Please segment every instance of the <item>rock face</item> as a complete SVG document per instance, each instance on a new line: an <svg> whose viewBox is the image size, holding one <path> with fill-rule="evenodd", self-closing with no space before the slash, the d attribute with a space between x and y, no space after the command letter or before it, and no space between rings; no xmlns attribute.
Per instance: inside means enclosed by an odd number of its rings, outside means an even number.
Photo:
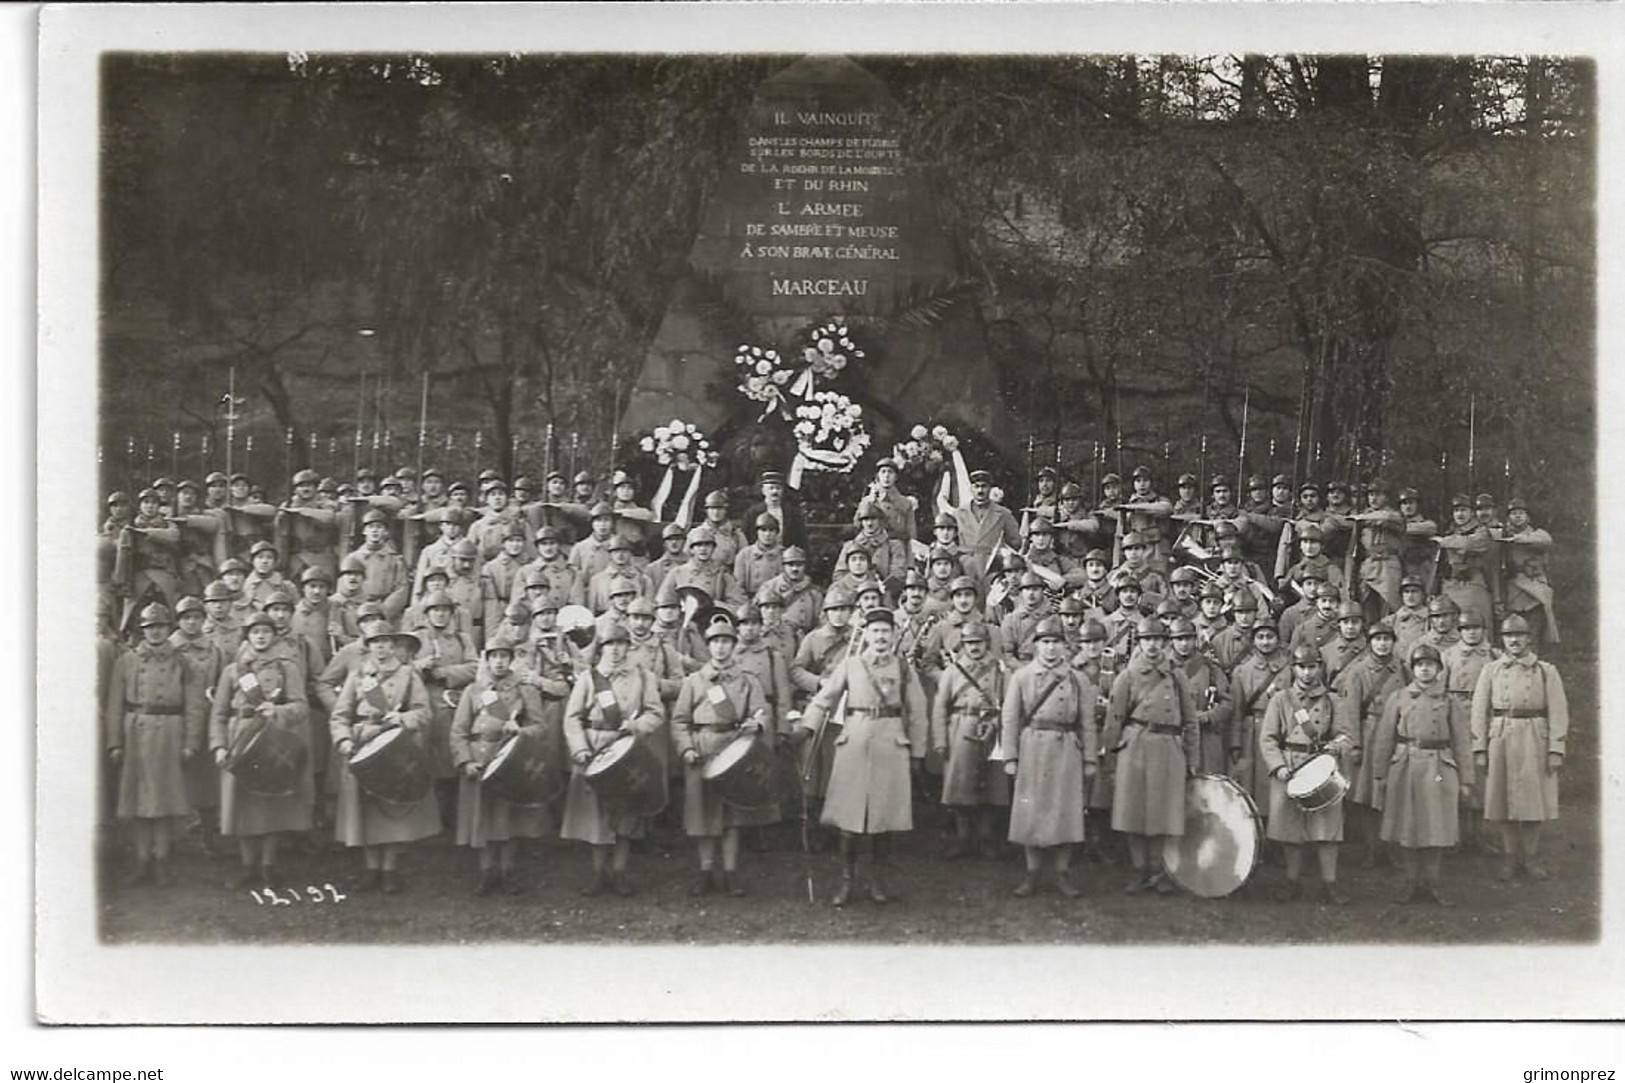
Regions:
<svg viewBox="0 0 1625 1083"><path fill-rule="evenodd" d="M889 448L899 426L932 419L977 429L1008 455L1013 449L1013 427L998 394L995 370L985 351L982 327L926 188L913 173L901 138L900 107L878 80L848 58L821 56L798 59L762 84L737 146L706 209L685 276L672 295L622 419L622 431L634 432L679 416L713 433L756 416L735 390L733 355L740 342L776 346L788 359L800 358L800 333L829 316L846 320L869 359L855 387L870 416L876 448ZM932 320L910 318L933 309Z"/></svg>

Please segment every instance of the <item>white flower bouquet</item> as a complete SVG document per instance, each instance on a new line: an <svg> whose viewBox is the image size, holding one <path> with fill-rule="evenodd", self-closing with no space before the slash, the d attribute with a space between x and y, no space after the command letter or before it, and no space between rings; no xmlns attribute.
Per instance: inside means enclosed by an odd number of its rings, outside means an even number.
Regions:
<svg viewBox="0 0 1625 1083"><path fill-rule="evenodd" d="M794 368L771 347L741 345L736 352L734 361L740 380L736 389L749 400L765 404L763 416L775 409L787 411L785 396L789 385L796 375Z"/></svg>
<svg viewBox="0 0 1625 1083"><path fill-rule="evenodd" d="M842 473L849 472L870 445L871 437L864 425L862 408L841 392L815 391L810 398L796 406L793 412L793 430L798 444L798 457L807 469Z"/></svg>
<svg viewBox="0 0 1625 1083"><path fill-rule="evenodd" d="M718 454L704 434L696 426L675 418L670 423L656 427L651 435L645 435L640 439L639 446L643 452L653 454L660 465L684 471L697 467L715 468L719 460Z"/></svg>

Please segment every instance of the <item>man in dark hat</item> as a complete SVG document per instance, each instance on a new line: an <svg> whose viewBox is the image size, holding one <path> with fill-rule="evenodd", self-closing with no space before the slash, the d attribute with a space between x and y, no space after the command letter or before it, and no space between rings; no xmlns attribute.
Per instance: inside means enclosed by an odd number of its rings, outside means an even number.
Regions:
<svg viewBox="0 0 1625 1083"><path fill-rule="evenodd" d="M747 521L753 521L763 513L772 514L781 524L781 539L785 545L806 549L808 542L804 515L798 505L787 492L783 473L776 470L766 470L761 473L758 481L761 498L747 510Z"/></svg>
<svg viewBox="0 0 1625 1083"><path fill-rule="evenodd" d="M1014 516L1007 508L991 500L992 476L987 470L978 469L970 472L971 498L968 504L955 512L960 544L979 569L985 569L994 552L1001 547L1018 550L1021 544L1020 532ZM987 572L979 570L978 575L985 578Z"/></svg>

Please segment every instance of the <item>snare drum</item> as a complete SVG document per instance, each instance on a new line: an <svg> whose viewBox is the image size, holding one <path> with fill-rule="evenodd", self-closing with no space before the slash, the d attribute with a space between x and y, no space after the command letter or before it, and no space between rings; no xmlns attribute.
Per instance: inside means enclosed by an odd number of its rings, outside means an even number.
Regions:
<svg viewBox="0 0 1625 1083"><path fill-rule="evenodd" d="M1331 807L1342 801L1349 788L1349 782L1340 770L1335 756L1323 752L1303 761L1289 775L1286 782L1286 795L1305 813L1315 813Z"/></svg>
<svg viewBox="0 0 1625 1083"><path fill-rule="evenodd" d="M427 756L420 744L403 728L396 727L379 734L358 748L348 761L348 766L359 787L370 796L384 802L403 805L416 803L428 794L432 783Z"/></svg>
<svg viewBox="0 0 1625 1083"><path fill-rule="evenodd" d="M499 748L482 772L480 783L494 796L513 805L532 807L546 805L564 790L567 776L560 761L549 762L544 741L533 734L521 732L509 737Z"/></svg>
<svg viewBox="0 0 1625 1083"><path fill-rule="evenodd" d="M1186 781L1185 834L1165 838L1162 861L1171 880L1193 895L1210 898L1227 896L1245 884L1260 860L1264 836L1262 822L1251 796L1231 778L1218 775L1201 775Z"/></svg>
<svg viewBox="0 0 1625 1083"><path fill-rule="evenodd" d="M739 737L710 759L702 773L704 781L714 787L726 803L740 809L753 810L767 807L777 802L778 761L764 740L753 734Z"/></svg>
<svg viewBox="0 0 1625 1083"><path fill-rule="evenodd" d="M599 752L588 764L582 776L601 802L619 812L639 817L655 815L665 806L664 769L659 757L642 737L621 737Z"/></svg>
<svg viewBox="0 0 1625 1083"><path fill-rule="evenodd" d="M308 747L305 740L296 733L271 725L262 725L252 730L245 729L234 743L225 767L246 791L261 796L290 796L296 793L308 756Z"/></svg>

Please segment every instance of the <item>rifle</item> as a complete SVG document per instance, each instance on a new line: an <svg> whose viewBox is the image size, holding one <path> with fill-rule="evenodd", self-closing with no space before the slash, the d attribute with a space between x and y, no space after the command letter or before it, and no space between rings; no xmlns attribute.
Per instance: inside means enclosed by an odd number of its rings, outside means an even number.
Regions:
<svg viewBox="0 0 1625 1083"><path fill-rule="evenodd" d="M1469 425L1469 440L1467 466L1467 490L1470 495L1474 487L1474 473L1476 453L1476 392L1470 398Z"/></svg>
<svg viewBox="0 0 1625 1083"><path fill-rule="evenodd" d="M1237 482L1234 490L1238 504L1242 495L1245 491L1246 449L1246 442L1250 401L1250 385L1244 391L1244 409L1239 444Z"/></svg>

